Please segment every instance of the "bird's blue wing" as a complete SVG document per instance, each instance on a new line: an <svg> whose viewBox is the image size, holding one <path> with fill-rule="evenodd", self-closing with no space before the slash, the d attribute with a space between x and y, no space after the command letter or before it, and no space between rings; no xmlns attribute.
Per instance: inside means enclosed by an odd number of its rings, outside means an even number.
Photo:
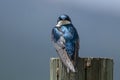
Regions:
<svg viewBox="0 0 120 80"><path fill-rule="evenodd" d="M58 54L61 60L65 66L73 72L75 72L75 69L73 64L70 59L70 58L67 53L65 46L65 40L63 36L63 32L62 34L61 31L60 31L56 28L54 27L52 30L52 40Z"/></svg>
<svg viewBox="0 0 120 80"><path fill-rule="evenodd" d="M66 49L68 56L69 54L70 59L74 61L76 58L77 57L78 57L79 43L79 38L78 34L76 30L72 24L69 25L61 27L62 31L64 34L63 34L65 41L65 49Z"/></svg>

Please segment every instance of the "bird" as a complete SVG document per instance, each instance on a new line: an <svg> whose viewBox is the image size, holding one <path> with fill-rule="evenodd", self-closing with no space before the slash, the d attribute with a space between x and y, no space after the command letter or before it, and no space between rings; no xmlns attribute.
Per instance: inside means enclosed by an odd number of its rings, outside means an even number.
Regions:
<svg viewBox="0 0 120 80"><path fill-rule="evenodd" d="M56 52L57 52L60 59L64 65L65 66L66 66L68 74L70 72L68 71L75 72L76 72L76 68L77 62L79 55L80 44L79 44L80 42L78 33L76 29L73 25L71 19L68 15L64 14L63 14L59 16L57 20L57 23L52 29L51 35L52 41L56 50Z"/></svg>

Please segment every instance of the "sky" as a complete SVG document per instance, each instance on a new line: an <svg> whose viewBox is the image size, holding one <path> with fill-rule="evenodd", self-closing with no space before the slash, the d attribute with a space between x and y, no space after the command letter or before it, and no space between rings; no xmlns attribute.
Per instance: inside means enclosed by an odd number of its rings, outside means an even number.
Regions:
<svg viewBox="0 0 120 80"><path fill-rule="evenodd" d="M114 60L114 80L116 80L120 79L119 72L120 74L120 68L119 70L120 64L120 31L120 1L118 0L102 0L98 1L94 0L73 0L75 1L69 0L50 0L46 0L42 1L38 0L0 0L0 80L49 80L49 66L50 58L53 57L57 57L57 55L53 46L50 35L52 29L56 24L58 16L62 14L68 14L70 17L74 26L75 26L79 34L80 38L80 47L79 56L82 57L102 57L113 58Z"/></svg>

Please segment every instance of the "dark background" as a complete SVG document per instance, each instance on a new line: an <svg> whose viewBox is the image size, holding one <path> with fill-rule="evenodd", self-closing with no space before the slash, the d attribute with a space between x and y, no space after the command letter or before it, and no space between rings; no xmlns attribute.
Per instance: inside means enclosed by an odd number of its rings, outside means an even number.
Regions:
<svg viewBox="0 0 120 80"><path fill-rule="evenodd" d="M63 13L68 14L71 18L74 25L76 27L80 37L81 42L80 43L81 47L79 56L84 57L104 57L113 58L114 60L114 80L119 80L120 78L119 74L120 72L120 39L120 1L114 0L102 0L98 1L94 0L86 0L88 1L80 0L73 0L75 1L69 0L59 0L61 1L53 0L43 0L45 1L37 0L0 0L0 80L49 80L49 61L51 57L56 57L57 55L54 48L53 47L50 36L52 27L56 26L57 17Z"/></svg>

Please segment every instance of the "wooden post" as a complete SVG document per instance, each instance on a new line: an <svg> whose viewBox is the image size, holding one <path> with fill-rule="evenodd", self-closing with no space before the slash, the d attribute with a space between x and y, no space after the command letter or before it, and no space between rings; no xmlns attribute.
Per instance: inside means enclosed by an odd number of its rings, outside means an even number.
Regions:
<svg viewBox="0 0 120 80"><path fill-rule="evenodd" d="M66 68L61 62L59 59L60 58L51 58L50 61L50 80L113 80L113 59L103 58L79 58L77 68L77 72L73 73L72 72L68 73L67 72Z"/></svg>

